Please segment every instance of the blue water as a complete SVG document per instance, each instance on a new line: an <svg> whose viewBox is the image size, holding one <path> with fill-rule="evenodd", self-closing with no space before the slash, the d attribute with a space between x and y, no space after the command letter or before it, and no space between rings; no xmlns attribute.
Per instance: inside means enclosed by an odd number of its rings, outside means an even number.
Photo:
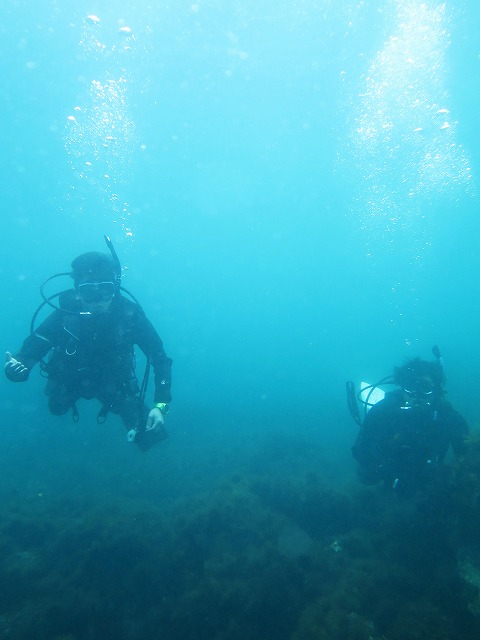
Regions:
<svg viewBox="0 0 480 640"><path fill-rule="evenodd" d="M123 284L140 300L173 359L173 400L168 420L169 440L143 456L127 444L121 424L112 416L104 426L96 425L96 405L79 402L80 422L49 416L38 372L24 386L1 382L3 488L6 516L33 508L34 520L54 522L58 501L69 499L78 518L94 521L97 508L160 510L215 492L226 478L263 474L295 479L299 473L316 472L331 487L356 487L355 471L349 450L357 431L344 403L344 380L378 380L410 356L430 357L432 344L439 344L445 360L450 400L474 427L478 420L478 294L478 113L480 5L472 0L441 3L429 0L256 2L249 0L182 2L76 2L3 0L0 15L2 95L1 147L3 259L0 264L4 350L16 350L29 330L30 319L40 300L38 286L51 274L67 271L73 258L86 251L105 251L104 233L112 237L124 268ZM11 604L0 612L3 634L15 615L29 619L32 610ZM48 637L103 637L67 626ZM209 637L235 638L219 624ZM243 638L257 637L245 622ZM130 629L123 637L150 637Z"/></svg>

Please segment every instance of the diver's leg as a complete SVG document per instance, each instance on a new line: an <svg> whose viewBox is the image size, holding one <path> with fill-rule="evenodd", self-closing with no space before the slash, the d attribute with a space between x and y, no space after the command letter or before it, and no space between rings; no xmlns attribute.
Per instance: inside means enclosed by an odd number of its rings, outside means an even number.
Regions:
<svg viewBox="0 0 480 640"><path fill-rule="evenodd" d="M118 412L127 430L135 429L139 431L144 431L147 420L149 411L148 408L138 397L129 395L122 397L118 405Z"/></svg>
<svg viewBox="0 0 480 640"><path fill-rule="evenodd" d="M45 389L45 393L48 398L48 405L50 412L54 415L63 415L73 408L76 402L80 396L75 390L67 386L64 381L54 378L49 378Z"/></svg>

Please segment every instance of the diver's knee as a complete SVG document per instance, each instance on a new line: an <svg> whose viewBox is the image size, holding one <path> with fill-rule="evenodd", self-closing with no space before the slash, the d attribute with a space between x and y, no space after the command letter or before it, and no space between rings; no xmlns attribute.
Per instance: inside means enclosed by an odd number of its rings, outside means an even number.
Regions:
<svg viewBox="0 0 480 640"><path fill-rule="evenodd" d="M49 410L51 414L58 416L64 415L68 412L72 405L72 403L68 403L61 399L54 399L50 398L48 404Z"/></svg>

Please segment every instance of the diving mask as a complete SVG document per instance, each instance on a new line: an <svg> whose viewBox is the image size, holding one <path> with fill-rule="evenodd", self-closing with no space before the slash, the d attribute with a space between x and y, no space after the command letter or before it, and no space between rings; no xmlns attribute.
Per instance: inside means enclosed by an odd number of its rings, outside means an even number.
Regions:
<svg viewBox="0 0 480 640"><path fill-rule="evenodd" d="M434 394L434 384L430 379L424 378L421 378L412 380L410 384L405 386L403 389L406 399L405 405L401 408L407 409L420 408L427 408L431 406Z"/></svg>
<svg viewBox="0 0 480 640"><path fill-rule="evenodd" d="M80 297L87 303L94 302L105 302L111 299L115 293L115 282L107 281L105 282L87 282L77 285L77 291Z"/></svg>

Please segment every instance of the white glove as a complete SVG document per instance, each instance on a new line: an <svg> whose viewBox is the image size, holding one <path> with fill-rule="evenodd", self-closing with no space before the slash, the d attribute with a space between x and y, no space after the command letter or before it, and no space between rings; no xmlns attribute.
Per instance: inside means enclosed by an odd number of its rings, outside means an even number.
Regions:
<svg viewBox="0 0 480 640"><path fill-rule="evenodd" d="M146 431L160 431L164 424L164 418L163 414L160 409L154 407L149 413L146 426Z"/></svg>
<svg viewBox="0 0 480 640"><path fill-rule="evenodd" d="M21 362L12 357L11 353L7 351L6 356L5 373L8 379L14 382L22 382L28 380L29 371L25 365Z"/></svg>

